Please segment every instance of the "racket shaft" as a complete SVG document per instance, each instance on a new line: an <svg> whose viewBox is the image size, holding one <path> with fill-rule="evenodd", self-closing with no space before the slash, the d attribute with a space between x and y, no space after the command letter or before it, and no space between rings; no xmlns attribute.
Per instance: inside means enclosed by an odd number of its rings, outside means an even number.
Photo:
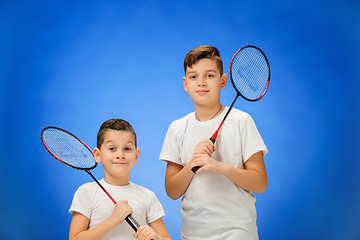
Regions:
<svg viewBox="0 0 360 240"><path fill-rule="evenodd" d="M228 115L229 115L230 112L233 107L233 106L240 95L241 94L237 94L237 95L231 105L229 109L224 117L224 118L220 124L218 128L214 133L209 139L214 143L212 144L215 144L217 137L219 131ZM196 166L191 169L195 174L196 172L200 167L201 169L201 166Z"/></svg>
<svg viewBox="0 0 360 240"><path fill-rule="evenodd" d="M132 227L135 232L137 232L137 231L140 226L136 221L131 215L128 215L125 219L128 224Z"/></svg>

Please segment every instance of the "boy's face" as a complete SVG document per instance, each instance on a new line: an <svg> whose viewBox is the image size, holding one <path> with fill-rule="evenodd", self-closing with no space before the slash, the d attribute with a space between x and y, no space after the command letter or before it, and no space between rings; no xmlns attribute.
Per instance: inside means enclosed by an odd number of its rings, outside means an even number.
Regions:
<svg viewBox="0 0 360 240"><path fill-rule="evenodd" d="M192 67L187 67L186 75L183 79L184 89L189 95L194 102L195 105L203 105L205 106L220 102L220 89L222 89L226 86L227 80L227 74L220 75L220 72L216 64L215 60L209 59L202 59L195 63Z"/></svg>
<svg viewBox="0 0 360 240"><path fill-rule="evenodd" d="M121 179L125 178L124 180L128 181L130 171L134 166L134 164L138 161L139 149L135 147L135 138L133 134L129 132L123 131L111 130L107 130L104 134L104 140L100 148L101 149L95 148L94 150L94 154L96 162L102 162L105 173L105 178L108 183L117 182Z"/></svg>

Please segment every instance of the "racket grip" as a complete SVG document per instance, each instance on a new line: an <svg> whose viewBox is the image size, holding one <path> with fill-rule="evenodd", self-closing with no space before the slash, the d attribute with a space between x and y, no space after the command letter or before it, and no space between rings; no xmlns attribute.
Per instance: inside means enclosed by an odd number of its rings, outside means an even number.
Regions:
<svg viewBox="0 0 360 240"><path fill-rule="evenodd" d="M194 167L191 169L193 172L193 173L197 173L196 172L200 167L201 169L201 166L198 166ZM216 140L214 137L210 137L212 138L209 138L212 142L214 145Z"/></svg>
<svg viewBox="0 0 360 240"><path fill-rule="evenodd" d="M191 169L193 173L197 173L195 172L200 168L202 167L200 166L196 166Z"/></svg>
<svg viewBox="0 0 360 240"><path fill-rule="evenodd" d="M132 227L135 232L137 232L137 231L140 226L134 218L130 215L128 215L125 219L128 224Z"/></svg>

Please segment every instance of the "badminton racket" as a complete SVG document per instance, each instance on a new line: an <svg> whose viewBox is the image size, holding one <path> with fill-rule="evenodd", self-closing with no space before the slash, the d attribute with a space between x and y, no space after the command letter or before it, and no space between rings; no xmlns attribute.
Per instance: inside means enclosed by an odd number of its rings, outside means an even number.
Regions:
<svg viewBox="0 0 360 240"><path fill-rule="evenodd" d="M267 58L264 52L259 48L255 46L248 45L243 47L236 52L232 58L230 65L230 76L231 82L237 94L229 109L228 110L218 128L211 137L210 140L215 143L220 129L230 112L239 96L243 98L248 101L254 102L260 100L264 96L268 89L270 81L270 66ZM201 166L192 167L192 171L195 173Z"/></svg>
<svg viewBox="0 0 360 240"><path fill-rule="evenodd" d="M112 197L106 190L92 174L90 170L95 168L97 165L92 150L82 141L74 135L63 129L55 127L47 127L42 130L41 135L41 139L43 144L46 149L53 157L66 165L71 167L75 169L82 170L86 171L113 202L115 204L117 203ZM125 219L126 221L133 229L136 232L140 225L133 219L131 215L128 215Z"/></svg>

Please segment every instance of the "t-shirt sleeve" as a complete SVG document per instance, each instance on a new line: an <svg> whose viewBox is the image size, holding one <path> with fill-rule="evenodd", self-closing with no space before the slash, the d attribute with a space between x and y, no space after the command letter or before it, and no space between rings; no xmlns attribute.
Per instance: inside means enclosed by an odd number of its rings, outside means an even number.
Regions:
<svg viewBox="0 0 360 240"><path fill-rule="evenodd" d="M162 217L165 216L165 213L162 206L160 202L156 196L155 193L151 192L150 197L150 203L147 214L147 219L145 220L149 223L153 222Z"/></svg>
<svg viewBox="0 0 360 240"><path fill-rule="evenodd" d="M80 186L76 192L75 192L72 203L69 210L69 211L72 215L74 211L80 213L90 219L91 213L91 198L90 198L88 190L82 186L81 187Z"/></svg>
<svg viewBox="0 0 360 240"><path fill-rule="evenodd" d="M246 162L253 154L257 152L262 151L264 157L268 152L268 150L256 126L254 121L251 116L248 116L240 127L241 131L242 144L243 154L243 161Z"/></svg>
<svg viewBox="0 0 360 240"><path fill-rule="evenodd" d="M160 153L159 159L163 161L168 161L176 163L181 165L180 152L179 146L175 130L175 123L173 122L169 127L165 137L161 152Z"/></svg>

